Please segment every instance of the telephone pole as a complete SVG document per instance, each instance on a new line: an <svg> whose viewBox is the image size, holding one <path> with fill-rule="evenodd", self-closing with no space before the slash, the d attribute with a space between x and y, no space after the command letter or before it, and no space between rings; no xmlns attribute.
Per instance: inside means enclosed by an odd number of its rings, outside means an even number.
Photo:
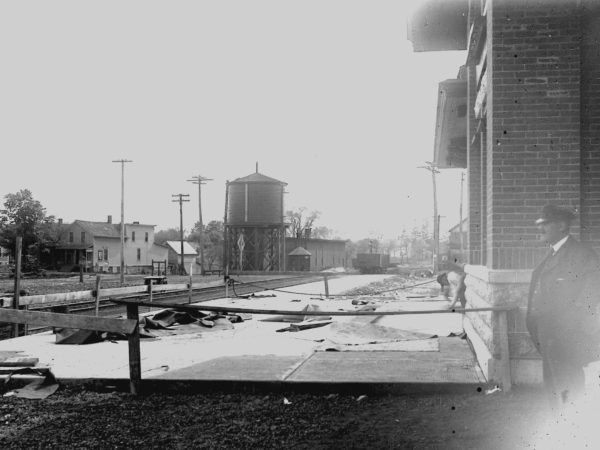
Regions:
<svg viewBox="0 0 600 450"><path fill-rule="evenodd" d="M198 197L199 219L199 238L200 254L201 268L200 272L203 276L204 272L204 236L202 212L201 191L201 187L205 181L213 181L211 179L199 175L191 177L188 181L198 185Z"/></svg>
<svg viewBox="0 0 600 450"><path fill-rule="evenodd" d="M120 245L121 249L120 264L120 282L122 286L124 283L124 233L124 190L124 169L125 163L133 162L131 160L122 159L118 160L113 160L112 163L121 163L121 213L120 236Z"/></svg>
<svg viewBox="0 0 600 450"><path fill-rule="evenodd" d="M436 178L436 174L441 173L438 169L436 164L432 162L426 161L426 166L420 166L417 168L422 168L427 170L431 172L432 176L433 190L433 209L434 243L434 249L432 258L433 260L433 272L437 274L439 263L439 221L438 212L437 197Z"/></svg>
<svg viewBox="0 0 600 450"><path fill-rule="evenodd" d="M460 199L459 222L460 249L460 255L461 261L459 263L464 264L466 260L465 260L463 252L464 252L463 224L463 190L465 174L464 172L461 172L461 180Z"/></svg>
<svg viewBox="0 0 600 450"><path fill-rule="evenodd" d="M176 194L171 197L177 197L177 200L171 200L174 202L179 202L180 210L180 246L181 256L180 269L179 274L183 276L185 268L184 261L184 238L183 223L183 219L182 206L183 202L189 202L189 194Z"/></svg>

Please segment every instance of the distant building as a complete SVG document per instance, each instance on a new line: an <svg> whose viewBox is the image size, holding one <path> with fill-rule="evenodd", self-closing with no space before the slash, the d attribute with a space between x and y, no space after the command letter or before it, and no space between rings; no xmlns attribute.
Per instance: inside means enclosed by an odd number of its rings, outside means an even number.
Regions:
<svg viewBox="0 0 600 450"><path fill-rule="evenodd" d="M456 264L465 264L465 255L467 254L468 232L468 219L464 219L462 223L462 254L461 251L461 224L459 223L452 227L449 231L449 239L447 253L449 265Z"/></svg>
<svg viewBox="0 0 600 450"><path fill-rule="evenodd" d="M285 242L287 255L286 262L287 270L297 270L298 262L293 260L298 259L298 255L290 255L291 252L299 247L311 256L308 263L302 263L302 268L307 267L303 264L308 264L309 271L318 271L331 268L349 266L351 262L347 260L346 249L346 240L341 240L305 238L286 237Z"/></svg>
<svg viewBox="0 0 600 450"><path fill-rule="evenodd" d="M168 265L171 273L177 273L177 269L181 263L181 241L166 241L164 245L168 252ZM189 274L190 266L192 266L194 271L196 268L196 258L200 255L189 242L185 241L183 242L184 266L185 273ZM200 267L198 266L198 273L200 273Z"/></svg>
<svg viewBox="0 0 600 450"><path fill-rule="evenodd" d="M86 272L120 273L121 255L120 224L112 224L112 216L108 216L107 222L100 222L77 220L70 224L66 225L60 241L56 248L55 260L61 270L70 271L83 265ZM124 263L127 273L139 273L151 271L153 260L166 261L168 256L168 248L154 244L154 225L145 225L138 222L125 224L124 243Z"/></svg>

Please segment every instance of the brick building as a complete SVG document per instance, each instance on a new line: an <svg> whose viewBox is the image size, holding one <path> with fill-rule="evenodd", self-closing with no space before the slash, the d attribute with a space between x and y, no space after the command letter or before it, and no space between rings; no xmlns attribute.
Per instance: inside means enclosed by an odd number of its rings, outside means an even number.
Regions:
<svg viewBox="0 0 600 450"><path fill-rule="evenodd" d="M600 250L600 18L600 3L596 0L525 1L505 0L428 0L418 9L409 22L408 34L415 51L466 50L465 65L457 70L457 79L440 82L434 158L440 167L466 167L468 175L468 212L467 300L470 307L510 304L519 305L519 311L508 316L509 342L512 376L516 382L538 382L541 378L541 363L525 329L524 318L531 270L548 250L539 243L534 220L544 204L553 203L577 209L577 220L572 231L575 236ZM498 317L491 313L469 313L464 322L482 367L490 379L497 378L499 351Z"/></svg>

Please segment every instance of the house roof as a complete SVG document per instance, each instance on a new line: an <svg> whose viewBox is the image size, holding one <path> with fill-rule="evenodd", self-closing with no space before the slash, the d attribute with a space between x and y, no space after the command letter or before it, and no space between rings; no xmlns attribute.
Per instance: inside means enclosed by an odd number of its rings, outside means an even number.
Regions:
<svg viewBox="0 0 600 450"><path fill-rule="evenodd" d="M308 251L302 247L300 246L291 251L288 255L291 256L311 256L312 254Z"/></svg>
<svg viewBox="0 0 600 450"><path fill-rule="evenodd" d="M279 184L284 185L288 184L275 179L259 173L260 172L255 172L245 177L239 178L232 181L231 183L243 183L262 182Z"/></svg>
<svg viewBox="0 0 600 450"><path fill-rule="evenodd" d="M91 235L95 237L120 238L120 225L106 222L96 222L80 220L76 220L72 223L78 223L82 228Z"/></svg>
<svg viewBox="0 0 600 450"><path fill-rule="evenodd" d="M459 232L460 228L460 222L458 223L448 230L451 233L455 232ZM463 226L467 223L468 218L464 218L462 222ZM463 232L466 232L467 230L467 229L463 227Z"/></svg>
<svg viewBox="0 0 600 450"><path fill-rule="evenodd" d="M165 243L170 250L174 251L177 255L181 255L181 241L166 241ZM192 255L197 256L198 254L196 250L186 241L183 241L183 247L184 255Z"/></svg>

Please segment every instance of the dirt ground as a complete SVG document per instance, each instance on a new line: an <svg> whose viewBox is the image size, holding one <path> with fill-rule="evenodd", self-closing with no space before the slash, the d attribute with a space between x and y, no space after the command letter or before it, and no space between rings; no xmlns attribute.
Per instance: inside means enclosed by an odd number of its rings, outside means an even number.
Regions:
<svg viewBox="0 0 600 450"><path fill-rule="evenodd" d="M510 392L407 396L385 395L361 397L359 391L355 394L243 393L158 394L137 397L117 392L95 392L77 387L63 388L45 400L29 400L12 397L0 397L0 449L100 449L183 448L206 449L337 449L503 449L536 448L532 428L541 421L543 399L539 392L517 390Z"/></svg>

